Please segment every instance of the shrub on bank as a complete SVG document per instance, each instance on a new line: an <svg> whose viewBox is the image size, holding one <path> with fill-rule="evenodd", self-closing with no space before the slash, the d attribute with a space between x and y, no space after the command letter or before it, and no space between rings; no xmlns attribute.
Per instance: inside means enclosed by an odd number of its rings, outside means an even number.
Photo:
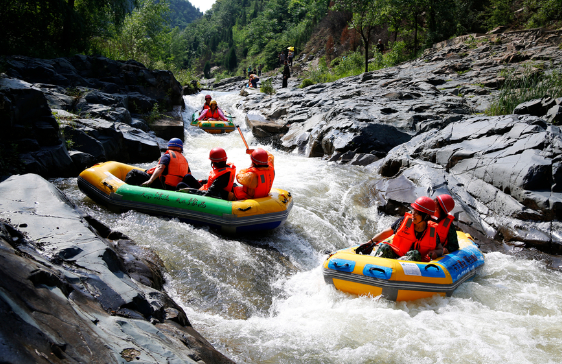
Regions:
<svg viewBox="0 0 562 364"><path fill-rule="evenodd" d="M517 105L528 101L545 97L550 97L555 98L562 97L562 70L553 70L545 72L540 71L530 66L526 66L522 73L517 73L513 70L507 71L500 75L506 78L491 106L486 110L486 114L491 116L511 114Z"/></svg>
<svg viewBox="0 0 562 364"><path fill-rule="evenodd" d="M260 91L269 95L275 94L276 92L272 84L272 79L270 78L260 83Z"/></svg>
<svg viewBox="0 0 562 364"><path fill-rule="evenodd" d="M303 80L300 86L300 88L304 88L308 86L314 85L315 84L313 80L307 78Z"/></svg>

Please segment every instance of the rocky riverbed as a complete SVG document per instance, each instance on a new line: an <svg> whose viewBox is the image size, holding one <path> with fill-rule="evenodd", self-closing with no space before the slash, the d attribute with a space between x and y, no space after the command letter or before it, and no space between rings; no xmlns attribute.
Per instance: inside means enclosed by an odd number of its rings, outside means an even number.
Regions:
<svg viewBox="0 0 562 364"><path fill-rule="evenodd" d="M168 71L151 71L135 61L118 62L99 57L77 56L46 61L18 56L5 58L6 73L0 79L0 141L12 164L5 165L13 176L0 183L0 276L0 342L4 361L15 362L230 362L192 328L184 312L163 290L163 273L157 256L75 208L45 177L73 176L95 162L114 159L125 162L156 161L170 136L183 137L183 122L177 114L183 103L181 86ZM418 60L395 67L300 89L298 78L272 96L251 92L237 105L247 113L247 123L256 138L282 149L343 164L360 165L377 177L369 187L369 198L376 202L379 211L392 216L403 213L409 202L421 195L451 194L457 203L454 212L459 227L477 237L485 251L501 250L554 262L562 251L562 133L559 127L562 99L535 100L518 107L511 116L491 117L483 115L503 81L502 71L511 68L561 68L560 32L531 31L513 33L465 36L437 44ZM244 81L234 77L215 84L215 90L240 90Z"/></svg>
<svg viewBox="0 0 562 364"><path fill-rule="evenodd" d="M562 120L562 98L535 100L518 106L512 116L490 117L483 115L504 81L506 70L538 72L545 69L562 70L562 31L546 32L540 29L505 34L470 35L442 42L427 50L421 58L398 66L343 79L327 84L316 84L302 89L295 87L280 89L272 96L256 93L250 94L238 105L248 113L246 120L254 135L281 148L310 157L321 157L334 162L368 166L373 172L387 178L373 187L373 196L378 202L380 211L392 214L402 214L408 202L421 195L451 194L456 200L459 225L488 243L504 243L555 254L562 254L562 175L561 170L562 134L558 125Z"/></svg>

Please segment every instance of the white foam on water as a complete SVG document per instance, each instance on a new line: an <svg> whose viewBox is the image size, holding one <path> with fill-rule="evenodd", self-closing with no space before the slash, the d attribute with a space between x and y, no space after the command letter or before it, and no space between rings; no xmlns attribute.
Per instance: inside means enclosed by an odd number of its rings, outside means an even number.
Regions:
<svg viewBox="0 0 562 364"><path fill-rule="evenodd" d="M234 107L241 97L231 94L210 92L221 106L236 117L251 147L262 147L274 153L276 173L274 187L288 190L294 198L294 206L285 225L271 232L246 236L226 236L208 229L131 211L124 214L115 214L94 203L76 188L76 179L60 179L55 182L71 199L92 216L157 252L165 264L168 291L185 310L192 325L219 350L238 363L562 363L562 274L547 269L541 262L519 259L500 253L487 253L485 265L473 281L463 283L451 297L438 297L407 303L390 302L378 297L359 297L340 292L324 282L321 265L326 257L323 251L331 251L362 243L390 225L397 218L378 215L372 187L377 177L360 166L344 166L280 151L256 142L243 123L244 113ZM239 169L249 167L250 161L239 134L211 135L187 125L184 153L196 178L206 178L210 169L209 150L217 146L225 147L230 161ZM188 108L183 117L189 120L194 109L202 106L206 92L185 98ZM147 168L155 163L146 163L141 166Z"/></svg>

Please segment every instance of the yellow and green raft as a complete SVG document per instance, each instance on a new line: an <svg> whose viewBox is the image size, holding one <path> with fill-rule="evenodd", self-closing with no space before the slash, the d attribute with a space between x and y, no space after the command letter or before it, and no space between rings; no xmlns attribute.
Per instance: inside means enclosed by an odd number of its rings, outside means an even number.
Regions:
<svg viewBox="0 0 562 364"><path fill-rule="evenodd" d="M112 211L119 212L134 210L154 215L173 217L188 223L206 225L217 228L226 233L240 233L274 229L282 225L286 220L292 207L293 202L291 194L284 190L273 188L268 197L236 201L228 201L211 197L195 195L179 192L129 185L124 182L127 173L131 170L140 168L117 162L106 162L95 165L83 171L78 178L78 185L81 191L98 203L108 207Z"/></svg>
<svg viewBox="0 0 562 364"><path fill-rule="evenodd" d="M201 121L197 120L200 115L200 112L195 112L192 116L190 125L198 127L208 133L214 134L229 133L235 130L235 126L233 122L233 116L226 114L228 121L220 121L210 120L206 121L202 120Z"/></svg>
<svg viewBox="0 0 562 364"><path fill-rule="evenodd" d="M388 300L397 301L408 301L430 297L434 295L451 296L454 290L462 283L473 278L478 270L484 263L484 256L470 235L457 231L459 242L459 250L429 262L422 262L402 261L394 259L381 258L368 255L358 255L355 251L357 247L352 247L331 253L323 265L323 273L326 283L334 285L336 289L345 292L360 295L382 296Z"/></svg>

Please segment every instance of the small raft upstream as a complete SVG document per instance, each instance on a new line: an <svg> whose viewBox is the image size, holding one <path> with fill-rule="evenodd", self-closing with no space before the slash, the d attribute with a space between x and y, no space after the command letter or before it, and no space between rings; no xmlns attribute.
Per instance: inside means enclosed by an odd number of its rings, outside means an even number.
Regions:
<svg viewBox="0 0 562 364"><path fill-rule="evenodd" d="M484 256L470 235L458 231L459 250L429 262L422 262L402 261L394 259L381 258L368 255L358 255L355 251L357 247L352 247L338 251L329 255L323 266L323 272L326 283L334 285L336 289L353 294L362 295L382 296L388 300L397 301L408 301L430 297L434 295L451 296L454 290L462 283L473 278L478 270L484 263Z"/></svg>
<svg viewBox="0 0 562 364"><path fill-rule="evenodd" d="M293 202L291 194L284 190L273 188L268 197L236 201L226 201L221 199L184 193L130 185L124 182L127 173L131 170L140 168L117 162L106 162L95 165L83 171L78 178L78 186L81 191L93 200L115 212L123 212L129 210L135 210L153 215L173 217L187 223L206 225L217 228L226 233L240 233L274 229L282 225L286 220L291 210Z"/></svg>
<svg viewBox="0 0 562 364"><path fill-rule="evenodd" d="M208 133L213 134L229 133L235 130L235 126L233 122L233 117L227 114L226 117L228 121L213 120L201 121L197 120L200 115L200 112L195 112L192 116L190 125L198 127Z"/></svg>

